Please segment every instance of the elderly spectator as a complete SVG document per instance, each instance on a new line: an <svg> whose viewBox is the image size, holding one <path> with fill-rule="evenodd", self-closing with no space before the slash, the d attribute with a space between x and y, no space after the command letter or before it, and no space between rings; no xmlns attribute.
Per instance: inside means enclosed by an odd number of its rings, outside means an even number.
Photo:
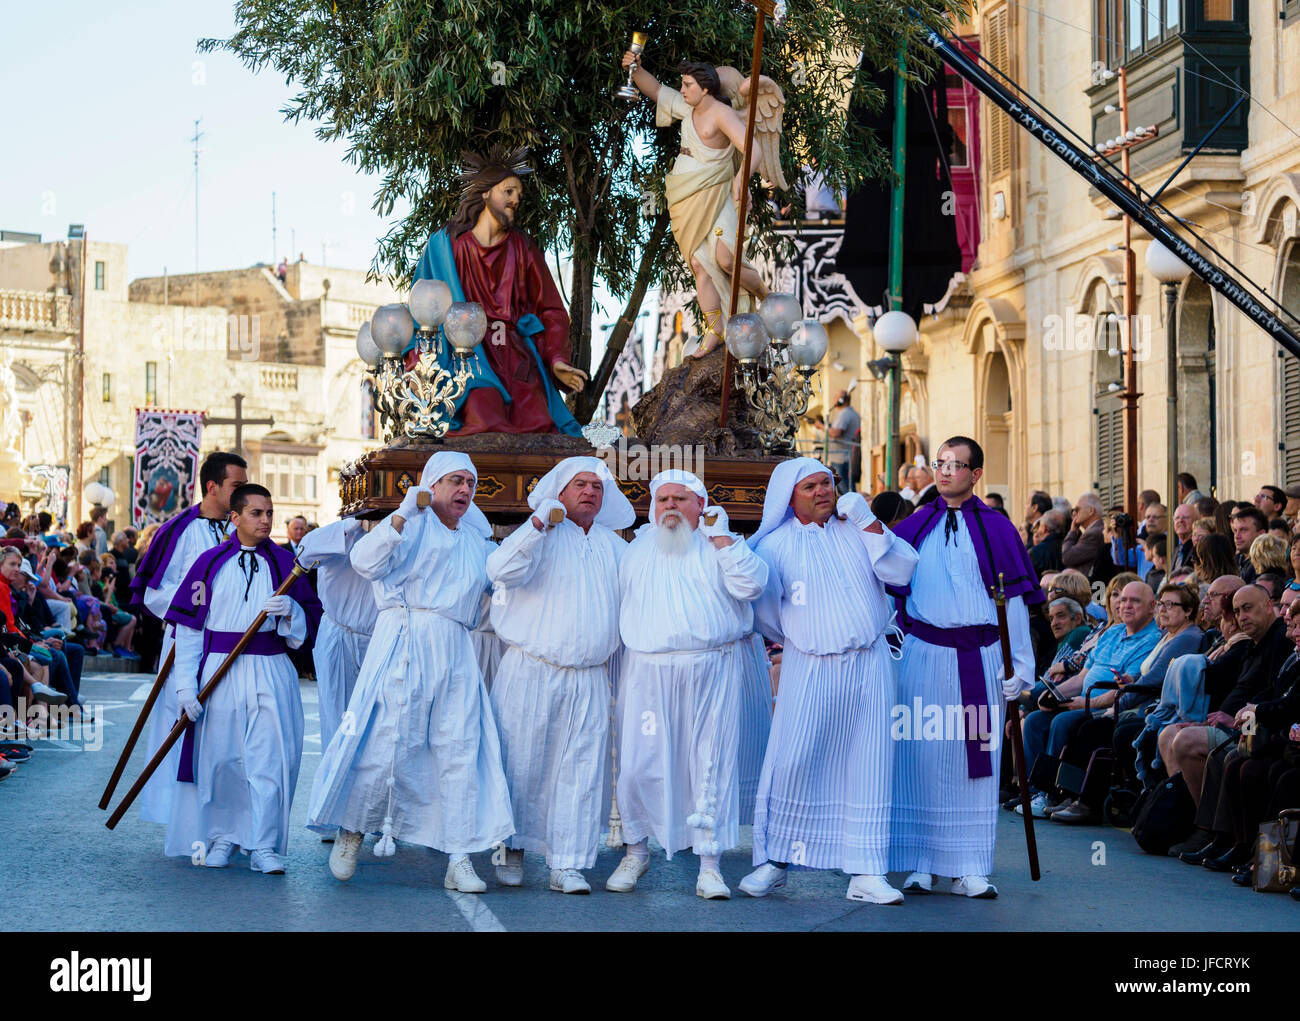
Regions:
<svg viewBox="0 0 1300 1021"><path fill-rule="evenodd" d="M1072 525L1062 542L1061 561L1064 566L1077 568L1091 580L1105 581L1114 571L1114 564L1105 545L1101 501L1094 493L1088 492L1080 496L1071 512Z"/></svg>
<svg viewBox="0 0 1300 1021"><path fill-rule="evenodd" d="M938 494L934 481L933 473L928 465L922 464L917 467L912 480L912 485L917 494L913 501L918 508L924 504L933 500Z"/></svg>
<svg viewBox="0 0 1300 1021"><path fill-rule="evenodd" d="M1177 474L1175 478L1178 494L1178 503L1194 504L1205 496L1199 491L1195 478L1189 473L1183 472Z"/></svg>
<svg viewBox="0 0 1300 1021"><path fill-rule="evenodd" d="M1153 505L1160 503L1160 497L1156 491L1148 489L1139 492L1137 503L1137 537L1144 538L1148 532L1146 524L1146 510ZM1165 531L1163 524L1159 531Z"/></svg>
<svg viewBox="0 0 1300 1021"><path fill-rule="evenodd" d="M1157 500L1150 503L1141 511L1142 525L1139 530L1139 534L1144 538L1156 533L1167 533L1167 511L1164 505Z"/></svg>
<svg viewBox="0 0 1300 1021"><path fill-rule="evenodd" d="M1197 542L1202 538L1209 535L1218 534L1230 535L1230 533L1223 533L1219 531L1217 519L1213 515L1196 518L1193 523L1192 534L1193 550Z"/></svg>
<svg viewBox="0 0 1300 1021"><path fill-rule="evenodd" d="M1238 574L1238 566L1233 554L1233 543L1226 537L1217 533L1206 536L1196 543L1196 562L1195 575L1199 582L1207 584L1222 576Z"/></svg>
<svg viewBox="0 0 1300 1021"><path fill-rule="evenodd" d="M1194 567L1195 557L1193 530L1196 519L1195 511L1190 505L1180 504L1175 507L1172 517L1172 536L1167 537L1168 570L1171 575Z"/></svg>
<svg viewBox="0 0 1300 1021"><path fill-rule="evenodd" d="M1235 591L1231 605L1238 625L1250 641L1236 675L1207 669L1205 681L1208 711L1203 724L1178 724L1161 734L1160 753L1171 776L1180 771L1198 809L1196 824L1202 831L1219 834L1198 850L1179 854L1180 859L1190 864L1203 864L1206 860L1217 859L1233 847L1229 826L1217 827L1215 818L1224 759L1215 758L1214 781L1207 784L1207 762L1217 750L1235 737L1237 712L1274 682L1293 647L1286 637L1286 623L1278 619L1265 590L1248 583ZM1169 730L1175 731L1169 740Z"/></svg>
<svg viewBox="0 0 1300 1021"><path fill-rule="evenodd" d="M1285 493L1281 488L1274 485L1263 485L1254 498L1253 505L1257 508L1269 519L1275 518L1282 514L1287 505L1287 498Z"/></svg>
<svg viewBox="0 0 1300 1021"><path fill-rule="evenodd" d="M1231 514L1231 529L1235 546L1238 572L1247 583L1252 583L1259 572L1250 561L1249 554L1252 545L1257 538L1267 532L1268 520L1264 513L1254 506L1240 504Z"/></svg>
<svg viewBox="0 0 1300 1021"><path fill-rule="evenodd" d="M1058 511L1050 510L1038 518L1035 524L1033 534L1034 544L1028 549L1031 561L1041 577L1045 572L1061 570L1064 566L1062 559L1062 546L1068 526L1067 518Z"/></svg>
<svg viewBox="0 0 1300 1021"><path fill-rule="evenodd" d="M1059 758L1068 737L1076 727L1100 708L1089 691L1097 682L1113 682L1118 676L1139 674L1141 666L1161 637L1153 616L1155 596L1144 583L1135 579L1124 586L1118 598L1121 623L1106 630L1087 657L1082 670L1060 681L1058 689L1068 700L1060 704L1047 693L1040 697L1040 711L1028 714L1024 722L1025 759L1031 770L1039 754ZM1030 809L1036 815L1049 815L1068 804L1065 799L1050 800L1046 790L1035 790Z"/></svg>
<svg viewBox="0 0 1300 1021"><path fill-rule="evenodd" d="M1115 782L1132 775L1135 759L1132 741L1141 730L1144 712L1160 695L1172 662L1180 657L1198 653L1203 643L1203 631L1194 623L1199 607L1199 596L1191 586L1165 586L1156 600L1155 619L1162 635L1143 661L1138 672L1121 674L1116 678L1117 688L1101 692L1091 702L1092 716L1081 720L1064 740L1062 761L1083 772L1096 749L1112 746L1117 750ZM1053 821L1068 824L1100 822L1099 805L1088 803L1082 795L1074 803L1052 814Z"/></svg>

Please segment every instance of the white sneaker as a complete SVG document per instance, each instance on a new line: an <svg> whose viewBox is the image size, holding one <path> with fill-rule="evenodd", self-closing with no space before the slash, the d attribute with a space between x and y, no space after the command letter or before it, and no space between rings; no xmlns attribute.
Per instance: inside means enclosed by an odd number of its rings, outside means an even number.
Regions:
<svg viewBox="0 0 1300 1021"><path fill-rule="evenodd" d="M642 858L629 854L625 854L615 871L606 881L606 890L612 892L630 892L634 890L640 877L648 871L649 863L649 857Z"/></svg>
<svg viewBox="0 0 1300 1021"><path fill-rule="evenodd" d="M497 880L501 885L511 887L520 887L523 882L523 862L524 852L520 850L506 850L505 854L506 858L505 864L496 866L495 871Z"/></svg>
<svg viewBox="0 0 1300 1021"><path fill-rule="evenodd" d="M980 899L995 899L998 894L997 888L988 882L987 877L979 875L969 875L954 879L951 890L951 894Z"/></svg>
<svg viewBox="0 0 1300 1021"><path fill-rule="evenodd" d="M927 873L913 872L907 878L904 883L903 888L903 892L920 893L928 893L932 892L932 875Z"/></svg>
<svg viewBox="0 0 1300 1021"><path fill-rule="evenodd" d="M884 875L853 875L845 897L850 900L884 905L901 904L905 900L902 892L890 886Z"/></svg>
<svg viewBox="0 0 1300 1021"><path fill-rule="evenodd" d="M284 864L281 858L272 849L256 849L250 853L250 870L272 875L283 875L285 871Z"/></svg>
<svg viewBox="0 0 1300 1021"><path fill-rule="evenodd" d="M484 893L487 889L486 884L476 873L469 858L465 857L458 860L450 862L444 880L445 888L465 893Z"/></svg>
<svg viewBox="0 0 1300 1021"><path fill-rule="evenodd" d="M67 695L41 682L35 682L30 685L30 698L33 703L55 705L62 705L67 703L68 699Z"/></svg>
<svg viewBox="0 0 1300 1021"><path fill-rule="evenodd" d="M333 876L340 881L347 881L354 875L363 839L363 833L339 829L329 859L329 868Z"/></svg>
<svg viewBox="0 0 1300 1021"><path fill-rule="evenodd" d="M572 868L551 870L549 887L552 891L561 892L567 894L589 894L591 891L588 883L579 870Z"/></svg>
<svg viewBox="0 0 1300 1021"><path fill-rule="evenodd" d="M1046 795L1041 793L1034 796L1031 800L1030 805L1032 818L1048 818L1046 810L1047 799ZM1023 802L1016 805L1014 809L1015 814L1023 815Z"/></svg>
<svg viewBox="0 0 1300 1021"><path fill-rule="evenodd" d="M705 899L730 899L730 890L725 884L719 872L712 869L702 869L697 876L696 895Z"/></svg>
<svg viewBox="0 0 1300 1021"><path fill-rule="evenodd" d="M738 886L740 891L751 897L763 897L786 885L788 869L780 868L770 862L766 862L741 880Z"/></svg>
<svg viewBox="0 0 1300 1021"><path fill-rule="evenodd" d="M228 865L235 846L233 842L227 839L218 839L213 841L210 847L205 854L203 863L206 867L217 868L224 868Z"/></svg>

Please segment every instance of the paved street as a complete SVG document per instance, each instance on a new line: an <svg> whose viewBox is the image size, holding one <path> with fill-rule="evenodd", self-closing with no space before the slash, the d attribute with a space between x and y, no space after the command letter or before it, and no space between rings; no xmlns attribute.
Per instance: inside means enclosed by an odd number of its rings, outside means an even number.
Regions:
<svg viewBox="0 0 1300 1021"><path fill-rule="evenodd" d="M340 885L326 871L329 848L304 828L294 830L283 878L251 873L242 855L226 870L207 870L161 854L162 828L141 822L134 808L113 833L96 805L151 679L142 675L87 675L82 687L89 702L103 707L103 735L83 734L83 741L40 742L36 755L0 787L0 873L10 878L3 919L21 930L566 930L1052 930L1288 930L1300 928L1300 905L1283 896L1261 895L1237 888L1225 877L1140 853L1129 834L1106 827L1068 828L1044 822L1037 827L1044 875L1036 885L1028 877L1020 818L1001 812L995 880L1003 895L995 901L970 901L945 895L912 896L900 908L854 905L844 899L846 879L837 873L793 873L788 891L757 902L739 895L729 902L704 902L694 896L694 857L653 855L651 871L632 895L607 894L602 887L620 855L606 850L590 875L595 891L587 898L549 892L543 860L529 854L524 889L503 889L495 884L488 852L475 857L475 867L490 885L486 896L450 894L441 887L446 856L403 844L394 858L375 859L366 847L355 879ZM302 684L308 737L293 813L300 827L320 753L314 683ZM749 869L749 832L744 828L742 847L723 856L723 875L733 889ZM119 785L119 799L145 764L140 746ZM1103 851L1105 864L1091 863Z"/></svg>

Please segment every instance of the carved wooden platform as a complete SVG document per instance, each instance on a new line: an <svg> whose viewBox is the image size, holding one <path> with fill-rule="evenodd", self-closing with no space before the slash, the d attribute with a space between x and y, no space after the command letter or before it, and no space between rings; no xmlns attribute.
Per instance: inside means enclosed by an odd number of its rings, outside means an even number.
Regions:
<svg viewBox="0 0 1300 1021"><path fill-rule="evenodd" d="M397 443L367 454L345 466L340 473L342 515L379 518L396 508L408 486L417 483L426 460L440 449L460 450L470 456L480 476L474 501L494 524L510 525L523 520L529 512L527 498L536 482L561 459L574 455L600 456L610 468L642 520L647 519L650 501L649 484L655 472L667 467L684 467L702 478L708 491L710 503L722 505L738 532L751 533L760 522L767 479L783 458L710 456L691 448L639 447L634 440L621 447L595 450L583 439L557 435L485 435L451 438L439 444Z"/></svg>

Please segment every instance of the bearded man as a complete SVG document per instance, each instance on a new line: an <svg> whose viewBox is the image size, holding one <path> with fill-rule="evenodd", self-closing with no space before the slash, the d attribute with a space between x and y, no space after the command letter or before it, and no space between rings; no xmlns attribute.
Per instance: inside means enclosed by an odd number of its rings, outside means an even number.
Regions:
<svg viewBox="0 0 1300 1021"><path fill-rule="evenodd" d="M568 362L570 320L539 246L513 225L523 196L523 178L534 172L526 163L527 149L506 152L497 148L486 158L466 152L460 203L451 220L430 239L413 279L440 279L449 286L453 300L482 304L488 320L486 339L472 356L474 374L457 405L449 436L496 432L514 433L557 432L580 436L579 425L567 408L556 385L579 392L587 380L586 374ZM449 345L442 345L441 361L447 371L454 371ZM414 337L406 354L409 366L417 360Z"/></svg>
<svg viewBox="0 0 1300 1021"><path fill-rule="evenodd" d="M653 834L671 859L672 853L691 846L701 861L696 894L706 899L727 899L731 895L718 870L721 852L737 844L739 827L738 764L741 689L754 619L751 602L763 594L769 569L744 542L731 534L723 508L706 506L706 490L696 475L671 469L657 474L650 484L652 524L639 531L620 563L620 633L626 650L621 669L619 717L622 723L617 794L627 846L626 855L606 885L608 891L629 892L648 868L648 838Z"/></svg>

